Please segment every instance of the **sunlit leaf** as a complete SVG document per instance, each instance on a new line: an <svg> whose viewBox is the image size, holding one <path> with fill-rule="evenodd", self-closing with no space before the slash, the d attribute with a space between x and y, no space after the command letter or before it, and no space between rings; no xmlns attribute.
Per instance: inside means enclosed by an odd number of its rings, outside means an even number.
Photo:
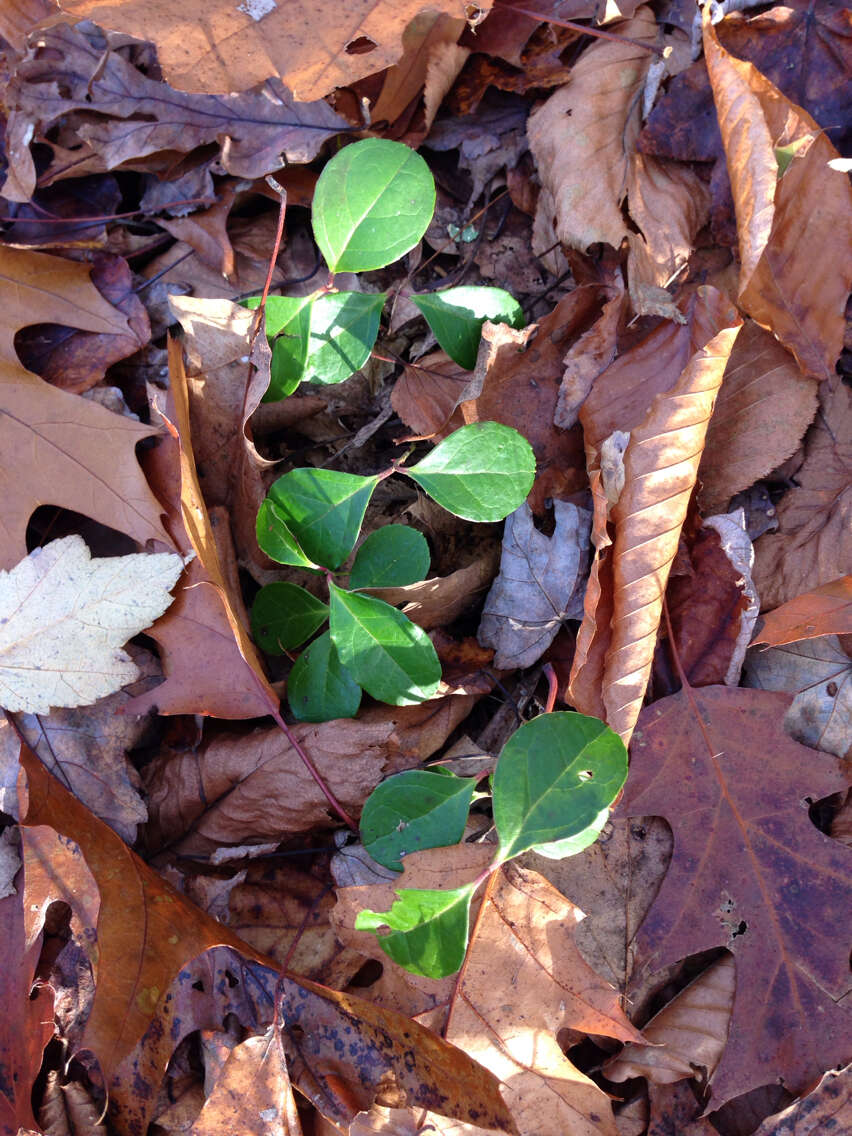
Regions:
<svg viewBox="0 0 852 1136"><path fill-rule="evenodd" d="M357 540L368 502L378 481L377 477L363 477L343 472L305 467L290 471L273 483L262 508L271 502L275 509L274 518L279 518L314 562L335 570L346 558ZM261 543L261 547L271 555L276 555ZM295 563L286 559L283 563Z"/></svg>
<svg viewBox="0 0 852 1136"><path fill-rule="evenodd" d="M459 365L469 370L475 367L483 322L487 320L496 323L506 323L518 329L524 325L523 311L517 301L504 289L482 286L461 286L440 292L411 296L412 301L422 313L441 347Z"/></svg>
<svg viewBox="0 0 852 1136"><path fill-rule="evenodd" d="M390 869L401 870L400 858L414 851L457 843L462 837L476 782L476 778L462 778L450 773L425 770L408 770L391 777L380 784L367 799L360 820L361 839L373 859Z"/></svg>
<svg viewBox="0 0 852 1136"><path fill-rule="evenodd" d="M310 332L306 350L306 360L303 377L305 382L327 385L342 383L365 364L375 343L385 295L359 292L339 292L320 296L313 304L310 315Z"/></svg>
<svg viewBox="0 0 852 1136"><path fill-rule="evenodd" d="M278 563L301 567L312 568L317 567L302 550L296 538L288 527L285 517L269 495L261 504L256 521L256 532L258 544L261 550Z"/></svg>
<svg viewBox="0 0 852 1136"><path fill-rule="evenodd" d="M400 587L423 580L428 572L431 558L427 541L420 532L407 526L394 524L378 529L367 537L357 552L350 577L350 588L381 587Z"/></svg>
<svg viewBox="0 0 852 1136"><path fill-rule="evenodd" d="M376 931L385 926L390 929L388 934L378 934L378 941L383 951L391 958L410 972L432 978L442 978L457 972L462 965L467 947L470 904L474 889L472 883L459 888L445 890L401 889L395 893L399 896L388 912L361 911L354 922L357 930Z"/></svg>

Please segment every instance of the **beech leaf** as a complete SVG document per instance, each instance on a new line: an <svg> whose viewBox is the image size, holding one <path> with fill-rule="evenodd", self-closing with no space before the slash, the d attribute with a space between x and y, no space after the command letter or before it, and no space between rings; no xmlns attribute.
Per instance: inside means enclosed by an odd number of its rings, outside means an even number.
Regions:
<svg viewBox="0 0 852 1136"><path fill-rule="evenodd" d="M120 647L159 617L173 600L170 591L183 569L183 560L174 553L136 554L121 557L92 559L83 539L73 534L37 549L10 571L0 573L0 700L7 710L47 714L51 707L71 707L91 703L139 677L138 668Z"/></svg>

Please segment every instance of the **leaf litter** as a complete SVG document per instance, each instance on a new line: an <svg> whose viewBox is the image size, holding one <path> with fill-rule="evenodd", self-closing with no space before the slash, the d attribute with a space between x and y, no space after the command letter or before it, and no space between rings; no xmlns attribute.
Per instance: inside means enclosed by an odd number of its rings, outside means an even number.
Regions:
<svg viewBox="0 0 852 1136"><path fill-rule="evenodd" d="M850 470L848 293L852 215L844 86L848 15L840 4L791 3L703 18L701 53L690 63L691 4L595 4L482 5L469 24L456 10L380 4L346 19L334 5L284 12L280 4L206 5L203 21L167 5L63 0L60 23L35 0L3 15L5 168L0 243L0 418L6 695L0 766L8 882L0 913L14 959L0 983L0 1120L4 1130L58 1132L67 1115L111 1133L249 1131L520 1133L785 1132L848 1108L848 846ZM262 654L246 630L257 586L281 580L319 594L314 573L275 565L258 549L254 516L274 477L302 466L373 476L412 446L418 455L460 426L493 420L527 436L538 462L528 501L499 530L439 513L412 483L379 482L364 533L412 522L431 542L429 580L369 592L404 611L434 639L446 681L428 702L401 708L365 703L353 720L270 726L294 658ZM367 854L341 830L327 791L355 817L376 784L434 761L483 778L517 721L552 707L554 698L633 737L624 798L592 846L564 861L531 854L493 874L474 910L470 946L459 977L433 981L402 971L354 921L359 910L389 908L398 880L357 885L340 873ZM272 363L260 317L239 304L248 292L308 296L327 276L304 221L319 171L355 135L420 144L439 185L439 208L421 243L397 266L338 280L357 294L399 293L373 357L352 380L264 403ZM436 352L410 295L477 283L509 289L524 311L519 328L485 322L473 371ZM461 845L406 855L403 878L440 892L482 872L495 850L483 779ZM50 660L49 624L76 620L70 649ZM58 1045L80 1055L56 1077ZM121 591L138 617L117 619ZM109 641L97 663L85 639Z"/></svg>

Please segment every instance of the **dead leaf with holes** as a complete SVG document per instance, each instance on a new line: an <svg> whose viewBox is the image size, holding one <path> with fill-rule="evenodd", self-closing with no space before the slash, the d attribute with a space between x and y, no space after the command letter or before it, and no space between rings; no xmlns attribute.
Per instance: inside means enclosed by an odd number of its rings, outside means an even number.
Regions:
<svg viewBox="0 0 852 1136"><path fill-rule="evenodd" d="M759 631L752 642L776 647L793 642L828 635L839 635L852 634L852 576L846 575L808 593L798 596L765 615Z"/></svg>
<svg viewBox="0 0 852 1136"><path fill-rule="evenodd" d="M814 1090L782 1111L766 1118L755 1131L753 1136L796 1136L800 1134L837 1131L852 1127L852 1066L848 1065L843 1068L826 1072Z"/></svg>
<svg viewBox="0 0 852 1136"><path fill-rule="evenodd" d="M674 852L666 878L637 937L638 964L653 972L698 951L724 945L735 956L737 980L729 1038L710 1084L712 1107L780 1077L790 1092L803 1092L825 1069L844 1059L852 1020L840 1001L849 990L847 931L852 902L851 851L818 830L808 816L806 799L814 801L844 788L848 782L837 759L794 742L781 726L790 701L789 695L720 687L685 689L646 708L640 716L633 739L631 767L620 810L628 815L654 814L666 817L674 832Z"/></svg>

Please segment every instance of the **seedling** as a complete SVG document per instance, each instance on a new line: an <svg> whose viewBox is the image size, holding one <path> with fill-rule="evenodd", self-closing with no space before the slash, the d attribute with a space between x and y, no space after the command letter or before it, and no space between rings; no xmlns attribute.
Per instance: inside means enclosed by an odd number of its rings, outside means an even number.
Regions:
<svg viewBox="0 0 852 1136"><path fill-rule="evenodd" d="M502 749L492 780L493 813L498 839L494 860L475 881L448 890L398 889L397 899L387 912L361 911L356 918L355 928L373 932L385 954L412 973L438 979L455 973L462 965L468 946L470 904L478 888L498 867L529 849L554 860L576 854L596 840L627 777L627 751L621 739L600 720L568 711L542 715L520 726ZM374 859L389 869L402 871L401 857L412 851L449 845L461 839L476 786L475 778L462 778L444 770L411 770L391 777L378 786L365 803L361 821L362 842Z"/></svg>

